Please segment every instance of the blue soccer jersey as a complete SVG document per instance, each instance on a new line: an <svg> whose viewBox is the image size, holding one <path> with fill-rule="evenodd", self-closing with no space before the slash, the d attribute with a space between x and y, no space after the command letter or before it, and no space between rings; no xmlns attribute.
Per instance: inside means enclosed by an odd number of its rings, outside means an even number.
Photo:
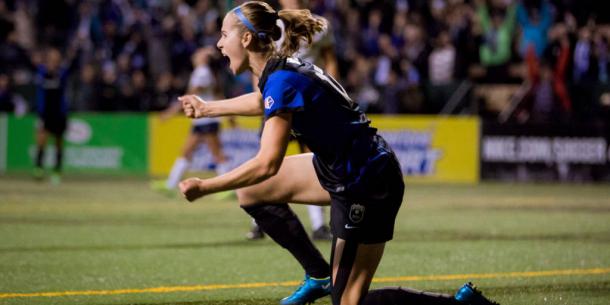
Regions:
<svg viewBox="0 0 610 305"><path fill-rule="evenodd" d="M378 156L389 155L390 150L381 138L376 135L376 129L370 127L370 121L354 102L348 97L344 89L331 77L314 65L296 58L270 59L260 78L259 85L263 98L265 120L279 113L291 112L293 116L292 123L292 133L310 148L314 154L314 166L322 184L327 190L335 192L344 190L375 169L371 167L372 161L384 159Z"/></svg>
<svg viewBox="0 0 610 305"><path fill-rule="evenodd" d="M58 72L54 73L50 73L44 65L39 65L36 76L35 82L37 90L37 111L40 117L44 118L62 116L66 116L68 109L68 105L65 96L69 72L68 68L60 68Z"/></svg>

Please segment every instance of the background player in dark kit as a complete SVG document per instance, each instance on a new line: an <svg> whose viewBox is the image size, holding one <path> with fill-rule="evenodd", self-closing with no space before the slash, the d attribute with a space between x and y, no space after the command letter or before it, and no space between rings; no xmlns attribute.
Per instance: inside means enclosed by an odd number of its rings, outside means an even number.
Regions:
<svg viewBox="0 0 610 305"><path fill-rule="evenodd" d="M35 178L39 179L43 178L44 174L43 164L46 146L49 134L53 137L55 145L55 163L53 172L51 176L51 182L55 184L60 183L60 176L62 168L63 154L63 136L67 128L68 112L68 106L66 98L66 90L68 77L75 67L75 60L77 53L77 45L73 44L67 51L67 57L63 58L59 49L52 47L48 48L43 54L42 62L37 65L36 80L36 108L39 118L36 136L37 152L36 157L34 174Z"/></svg>

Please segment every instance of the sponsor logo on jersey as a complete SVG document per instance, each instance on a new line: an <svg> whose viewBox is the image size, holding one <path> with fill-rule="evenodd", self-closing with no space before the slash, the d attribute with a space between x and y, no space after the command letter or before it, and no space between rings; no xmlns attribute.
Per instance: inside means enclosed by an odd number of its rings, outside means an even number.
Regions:
<svg viewBox="0 0 610 305"><path fill-rule="evenodd" d="M269 97L266 97L264 101L264 105L265 109L269 109L273 106L274 102L273 98L271 96L267 96Z"/></svg>

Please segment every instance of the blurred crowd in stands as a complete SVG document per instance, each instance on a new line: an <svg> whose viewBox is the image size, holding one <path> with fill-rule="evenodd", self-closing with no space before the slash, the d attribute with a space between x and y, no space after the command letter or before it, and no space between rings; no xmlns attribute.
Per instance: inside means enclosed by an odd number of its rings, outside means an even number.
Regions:
<svg viewBox="0 0 610 305"><path fill-rule="evenodd" d="M610 5L605 1L583 0L475 0L408 0L386 1L360 0L309 0L308 5L313 12L329 19L334 38L340 81L364 110L370 113L415 113L448 114L465 113L520 122L605 119L610 107L609 71ZM66 92L71 111L160 111L185 90L192 67L190 57L197 48L216 44L222 19L227 10L242 2L227 0L0 0L0 109L7 111L35 107L35 77L37 66L44 63L49 52L58 51L69 72ZM228 74L223 57L217 56L211 63L224 96L234 96L251 90L250 76L246 75L235 77Z"/></svg>

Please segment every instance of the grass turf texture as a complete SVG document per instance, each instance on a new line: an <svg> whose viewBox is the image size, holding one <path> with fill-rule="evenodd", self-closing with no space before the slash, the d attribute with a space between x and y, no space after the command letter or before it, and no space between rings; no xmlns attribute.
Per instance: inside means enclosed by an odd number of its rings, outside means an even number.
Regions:
<svg viewBox="0 0 610 305"><path fill-rule="evenodd" d="M303 275L299 266L286 251L267 239L255 242L245 241L244 234L249 228L250 220L233 200L218 201L211 197L189 204L179 198L168 198L149 190L148 180L120 178L65 177L60 186L33 182L29 178L0 176L0 304L252 304L275 304L295 289L289 282L300 281ZM451 185L408 185L404 204L397 219L394 241L389 243L376 278L423 276L409 281L374 283L374 287L397 285L453 293L466 279L436 279L424 276L456 274L480 274L573 269L610 268L610 187L603 185L482 184L477 186ZM599 274L501 277L472 279L486 295L504 304L607 304L610 299L610 271ZM157 287L185 288L191 287L192 291L121 293L101 295L1 297L11 293L25 293L131 289L148 289ZM230 286L218 289L197 289L195 285L225 284ZM295 207L307 228L309 223L305 207ZM242 288L238 285L277 282L285 284ZM327 258L330 252L328 243L321 241L318 245ZM328 297L315 304L331 304Z"/></svg>

